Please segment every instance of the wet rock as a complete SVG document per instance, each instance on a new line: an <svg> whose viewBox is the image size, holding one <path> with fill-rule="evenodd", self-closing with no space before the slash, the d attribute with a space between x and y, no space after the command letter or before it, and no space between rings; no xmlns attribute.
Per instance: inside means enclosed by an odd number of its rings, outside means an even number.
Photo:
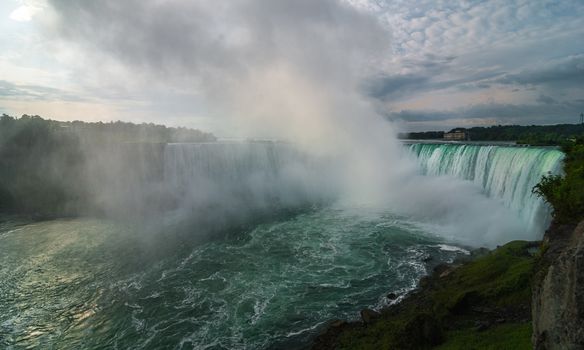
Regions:
<svg viewBox="0 0 584 350"><path fill-rule="evenodd" d="M453 266L440 273L439 278L443 278L451 274L455 269L455 267Z"/></svg>
<svg viewBox="0 0 584 350"><path fill-rule="evenodd" d="M365 309L361 310L360 314L362 321L366 324L370 324L381 316L382 315L378 312L374 310L370 309Z"/></svg>
<svg viewBox="0 0 584 350"><path fill-rule="evenodd" d="M443 272L449 269L450 267L448 264L442 263L435 266L433 270L434 274L439 275Z"/></svg>
<svg viewBox="0 0 584 350"><path fill-rule="evenodd" d="M344 320L340 320L339 319L331 321L328 325L328 327L332 328L336 328L341 327L348 324L348 322Z"/></svg>
<svg viewBox="0 0 584 350"><path fill-rule="evenodd" d="M390 293L386 295L387 299L392 300L393 300L397 299L398 295L395 293Z"/></svg>
<svg viewBox="0 0 584 350"><path fill-rule="evenodd" d="M479 321L475 323L475 329L477 332L481 332L486 330L490 328L490 324L487 322L486 322Z"/></svg>

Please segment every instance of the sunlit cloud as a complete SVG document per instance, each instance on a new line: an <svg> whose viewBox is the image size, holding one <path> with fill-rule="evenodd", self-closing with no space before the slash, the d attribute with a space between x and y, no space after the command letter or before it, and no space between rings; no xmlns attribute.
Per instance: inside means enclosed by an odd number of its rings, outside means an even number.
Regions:
<svg viewBox="0 0 584 350"><path fill-rule="evenodd" d="M35 15L39 13L43 9L40 5L36 4L24 4L15 9L10 15L9 18L15 21L22 22L28 22L32 20Z"/></svg>

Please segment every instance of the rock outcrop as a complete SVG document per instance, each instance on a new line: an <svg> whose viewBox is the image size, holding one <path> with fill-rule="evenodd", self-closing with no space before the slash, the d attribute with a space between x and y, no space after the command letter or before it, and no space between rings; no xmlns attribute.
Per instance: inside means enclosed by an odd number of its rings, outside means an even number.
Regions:
<svg viewBox="0 0 584 350"><path fill-rule="evenodd" d="M584 349L584 220L577 227L566 225L552 225L544 237L543 246L545 250L539 265L533 288L532 310L533 320L533 333L532 340L535 349L544 350L551 349Z"/></svg>

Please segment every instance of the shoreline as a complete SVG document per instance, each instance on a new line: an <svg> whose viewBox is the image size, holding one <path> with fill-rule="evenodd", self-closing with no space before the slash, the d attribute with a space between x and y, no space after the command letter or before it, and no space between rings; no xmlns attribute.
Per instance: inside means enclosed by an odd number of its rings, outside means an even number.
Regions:
<svg viewBox="0 0 584 350"><path fill-rule="evenodd" d="M312 341L311 350L334 349L465 349L469 348L516 349L575 349L584 348L584 288L581 283L584 279L584 222L563 224L553 221L541 241L513 241L489 251L480 248L466 261L456 261L450 264L440 264L428 275L421 278L417 288L403 296L402 300L377 311L366 309L360 310L361 321L330 320L325 328Z"/></svg>
<svg viewBox="0 0 584 350"><path fill-rule="evenodd" d="M456 341L461 335L453 336L456 331L464 331L467 335L475 333L480 337L494 332L509 331L519 333L519 345L529 343L531 334L526 334L526 328L531 329L531 294L526 298L525 290L530 288L529 278L524 278L532 275L532 268L525 268L535 264L536 256L540 250L540 241L513 241L492 250L481 248L471 251L471 255L466 259L460 259L449 264L443 263L436 266L430 274L421 278L416 288L402 296L395 296L398 301L378 311L364 309L360 311L361 321L330 320L324 330L313 339L311 348L316 350L352 348L357 347L365 349L395 348L406 349L431 348L447 344L452 341ZM489 279L483 280L476 274L478 266L481 273L502 281L514 274L497 262L508 261L510 266L520 267L519 279L523 281L495 298L488 298L463 280L470 279L479 286L486 287L486 291L494 291L498 286L490 284ZM499 307L497 303L511 296L517 303L504 303Z"/></svg>

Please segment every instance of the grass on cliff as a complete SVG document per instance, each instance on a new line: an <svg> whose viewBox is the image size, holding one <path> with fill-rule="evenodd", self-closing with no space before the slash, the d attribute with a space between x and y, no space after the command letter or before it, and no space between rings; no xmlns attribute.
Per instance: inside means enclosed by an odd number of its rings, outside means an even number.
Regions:
<svg viewBox="0 0 584 350"><path fill-rule="evenodd" d="M448 333L446 342L434 349L440 350L528 350L532 349L532 345L530 341L532 330L531 323L511 323L496 326L482 332L478 332L473 328L453 331Z"/></svg>
<svg viewBox="0 0 584 350"><path fill-rule="evenodd" d="M530 287L535 258L530 252L533 243L521 241L513 241L477 259L452 270L446 270L440 274L437 273L423 281L423 290L407 298L401 303L383 312L380 320L370 325L354 328L344 333L339 340L340 347L346 349L421 349L439 346L443 349L498 349L511 348L515 349L530 348L530 336L531 324L529 320L531 297ZM477 330L477 322L488 323L487 329L482 331Z"/></svg>

